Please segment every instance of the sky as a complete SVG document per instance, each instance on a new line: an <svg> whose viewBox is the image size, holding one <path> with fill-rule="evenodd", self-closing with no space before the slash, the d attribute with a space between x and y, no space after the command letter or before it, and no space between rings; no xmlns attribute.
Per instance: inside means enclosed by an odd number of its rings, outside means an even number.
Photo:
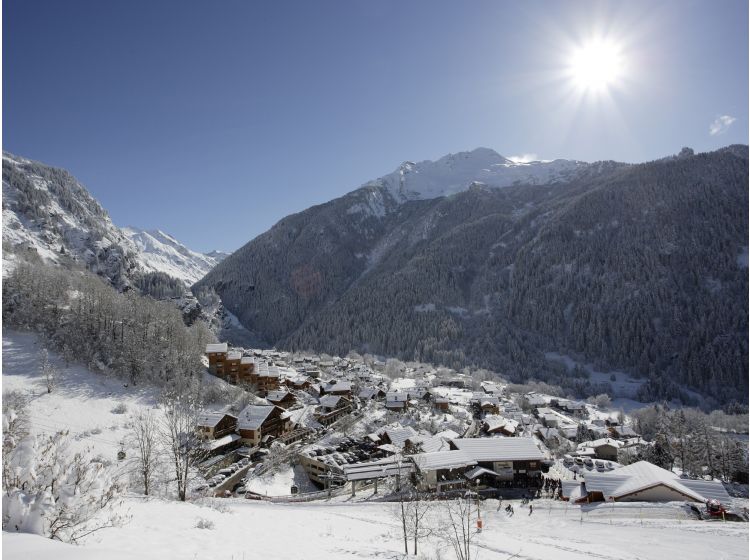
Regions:
<svg viewBox="0 0 750 560"><path fill-rule="evenodd" d="M748 4L746 0L588 2L507 0L462 2L434 0L390 1L194 1L4 0L3 5L3 150L70 170L105 207L117 225L163 230L197 251L235 250L287 215L335 198L395 169L403 160L420 161L483 146L513 158L646 161L676 153L685 145L702 152L748 140ZM589 81L592 68L607 68L606 84Z"/></svg>

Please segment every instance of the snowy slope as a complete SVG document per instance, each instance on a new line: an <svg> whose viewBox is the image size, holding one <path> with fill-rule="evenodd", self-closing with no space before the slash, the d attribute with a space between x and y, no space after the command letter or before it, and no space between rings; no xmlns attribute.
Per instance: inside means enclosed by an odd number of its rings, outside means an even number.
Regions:
<svg viewBox="0 0 750 560"><path fill-rule="evenodd" d="M548 184L572 179L581 171L588 168L589 164L573 160L514 162L487 148L478 148L472 151L447 155L435 161L405 162L395 171L378 179L365 183L364 187L385 187L399 203L408 200L421 200L450 195L468 189L472 183L482 183L489 187L496 188L510 186L514 184Z"/></svg>
<svg viewBox="0 0 750 560"><path fill-rule="evenodd" d="M191 250L172 237L160 231L145 231L134 228L119 228L113 223L108 214L81 184L65 170L52 167L3 152L3 241L12 245L34 249L45 260L60 264L71 259L106 277L117 287L121 288L131 283L134 276L140 273L160 271L182 280L189 286L202 277L227 255L218 251L205 255Z"/></svg>
<svg viewBox="0 0 750 560"><path fill-rule="evenodd" d="M198 253L189 249L173 237L159 230L147 231L132 227L126 227L121 230L135 246L138 252L138 260L146 271L160 271L182 280L189 286L201 279L211 269L227 255L216 250L209 254Z"/></svg>
<svg viewBox="0 0 750 560"><path fill-rule="evenodd" d="M350 501L347 496L328 501L277 504L239 499L216 500L197 504L131 497L124 502L132 518L125 525L100 531L87 538L80 548L50 541L36 536L3 532L3 552L11 558L63 560L83 558L98 558L235 560L299 558L309 560L324 560L378 558L388 559L403 558L403 543L393 503ZM475 535L473 558L508 558L570 560L661 560L667 558L686 560L704 560L710 558L738 560L747 558L748 525L744 523L714 523L689 520L679 504L606 504L590 511L558 501L535 500L533 516L517 499L512 501L516 514L509 518L494 499L482 504L483 533ZM445 531L439 531L420 542L422 556L407 557L455 559L454 551L441 538ZM432 526L446 528L440 502L436 502ZM213 529L200 529L195 527L200 520L211 521Z"/></svg>

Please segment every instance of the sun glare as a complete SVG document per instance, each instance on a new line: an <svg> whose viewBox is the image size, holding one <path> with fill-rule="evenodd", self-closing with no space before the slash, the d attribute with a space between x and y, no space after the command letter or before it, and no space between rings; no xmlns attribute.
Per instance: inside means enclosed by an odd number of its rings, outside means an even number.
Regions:
<svg viewBox="0 0 750 560"><path fill-rule="evenodd" d="M593 40L585 44L579 46L572 52L569 65L570 76L576 87L585 92L595 93L604 92L616 85L623 72L623 59L619 48L614 42L603 40Z"/></svg>

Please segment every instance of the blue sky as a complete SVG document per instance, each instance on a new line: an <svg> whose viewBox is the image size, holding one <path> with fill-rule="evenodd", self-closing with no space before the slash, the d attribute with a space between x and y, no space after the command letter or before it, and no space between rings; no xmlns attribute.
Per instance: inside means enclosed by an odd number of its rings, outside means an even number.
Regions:
<svg viewBox="0 0 750 560"><path fill-rule="evenodd" d="M748 5L743 0L657 2L377 1L346 0L251 2L4 0L3 5L3 149L68 169L98 198L117 224L163 229L196 250L235 250L286 215L351 191L368 180L390 172L405 160L435 159L447 153L487 146L508 157L534 153L540 158L610 159L635 162L658 158L690 145L699 152L748 140ZM580 92L567 70L577 45L586 44L595 35L616 45L622 62L621 78L603 93Z"/></svg>

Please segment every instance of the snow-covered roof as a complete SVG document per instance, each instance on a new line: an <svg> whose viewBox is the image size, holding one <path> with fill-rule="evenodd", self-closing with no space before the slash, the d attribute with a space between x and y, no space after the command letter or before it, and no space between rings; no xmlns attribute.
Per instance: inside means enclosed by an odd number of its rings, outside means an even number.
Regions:
<svg viewBox="0 0 750 560"><path fill-rule="evenodd" d="M252 357L244 356L243 356L240 361L241 364L247 364L254 363L254 359Z"/></svg>
<svg viewBox="0 0 750 560"><path fill-rule="evenodd" d="M217 439L205 442L204 447L206 449L209 451L214 451L241 439L241 436L238 434L229 434Z"/></svg>
<svg viewBox="0 0 750 560"><path fill-rule="evenodd" d="M578 445L578 449L585 448L594 448L594 449L605 446L609 446L614 447L618 449L623 446L623 442L610 438L602 438L592 441L584 442Z"/></svg>
<svg viewBox="0 0 750 560"><path fill-rule="evenodd" d="M352 385L351 381L333 380L324 385L324 389L326 392L339 391L351 391Z"/></svg>
<svg viewBox="0 0 750 560"><path fill-rule="evenodd" d="M478 462L523 460L542 460L544 456L531 438L515 437L493 437L491 438L458 438L452 440L452 444L458 449L464 451Z"/></svg>
<svg viewBox="0 0 750 560"><path fill-rule="evenodd" d="M402 449L407 439L419 435L411 426L404 427L400 426L389 426L380 430L379 433L381 434L385 433L393 444Z"/></svg>
<svg viewBox="0 0 750 560"><path fill-rule="evenodd" d="M615 499L639 492L654 486L663 485L696 501L703 502L709 498L704 493L709 493L718 499L728 501L729 497L720 482L710 481L692 481L680 479L676 474L646 461L639 461L630 465L620 468L613 472L593 472L586 473L585 480L586 489L589 493L594 492L601 492L605 500Z"/></svg>
<svg viewBox="0 0 750 560"><path fill-rule="evenodd" d="M405 475L415 470L413 464L399 456L394 456L374 461L359 463L355 463L341 466L348 481L372 479L398 475L398 474Z"/></svg>
<svg viewBox="0 0 750 560"><path fill-rule="evenodd" d="M583 497L588 496L582 480L562 480L562 496L574 502Z"/></svg>
<svg viewBox="0 0 750 560"><path fill-rule="evenodd" d="M319 405L325 407L330 408L334 408L338 406L343 397L335 395L325 395L319 399Z"/></svg>
<svg viewBox="0 0 750 560"><path fill-rule="evenodd" d="M238 351L231 351L227 353L227 360L241 360L242 356L242 353Z"/></svg>
<svg viewBox="0 0 750 560"><path fill-rule="evenodd" d="M505 418L499 415L487 415L483 421L488 431L492 431L500 429L514 434L519 424L519 422L515 420Z"/></svg>
<svg viewBox="0 0 750 560"><path fill-rule="evenodd" d="M204 427L215 428L222 419L227 415L235 419L235 417L226 413L222 412L205 412L198 417L197 426Z"/></svg>
<svg viewBox="0 0 750 560"><path fill-rule="evenodd" d="M418 454L411 456L415 464L420 470L432 470L453 469L476 465L477 461L464 451L458 450L450 450Z"/></svg>
<svg viewBox="0 0 750 560"><path fill-rule="evenodd" d="M206 349L206 353L226 353L228 350L228 343L214 343L212 344L207 344Z"/></svg>
<svg viewBox="0 0 750 560"><path fill-rule="evenodd" d="M437 434L433 436L421 435L410 437L407 440L412 446L418 446L421 452L425 453L449 450L450 446L447 440L447 436Z"/></svg>
<svg viewBox="0 0 750 560"><path fill-rule="evenodd" d="M287 391L283 390L275 390L267 392L266 399L270 401L277 401L277 402L282 400L287 396L291 394Z"/></svg>
<svg viewBox="0 0 750 560"><path fill-rule="evenodd" d="M242 430L256 430L260 428L263 423L277 407L272 405L268 406L260 405L247 405L240 413L238 419L238 428Z"/></svg>
<svg viewBox="0 0 750 560"><path fill-rule="evenodd" d="M470 470L465 473L464 475L467 479L472 480L484 474L488 474L494 476L499 476L496 472L486 468L477 466Z"/></svg>

